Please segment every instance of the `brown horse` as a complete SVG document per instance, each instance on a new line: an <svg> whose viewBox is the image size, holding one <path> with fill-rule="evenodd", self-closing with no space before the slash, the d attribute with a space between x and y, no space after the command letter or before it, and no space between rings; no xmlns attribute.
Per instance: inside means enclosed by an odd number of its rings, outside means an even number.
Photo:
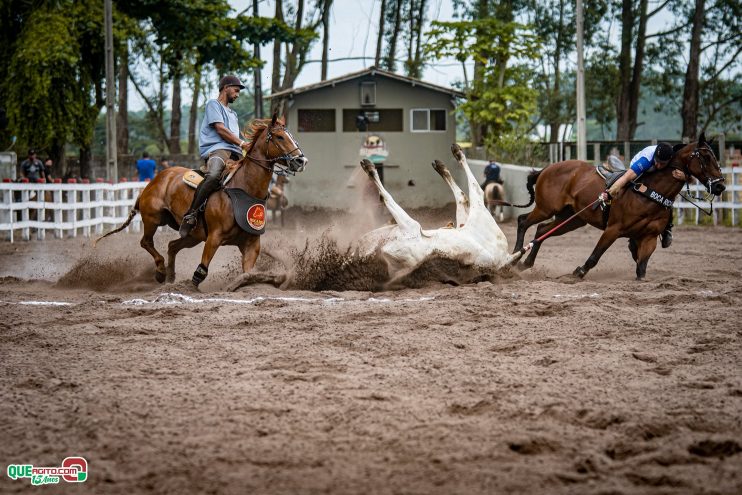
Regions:
<svg viewBox="0 0 742 495"><path fill-rule="evenodd" d="M540 224L537 229L536 238L546 233L579 211L584 210L574 219L556 231L553 235L561 235L589 224L604 231L592 253L584 264L574 270L573 275L581 278L596 265L604 252L620 237L629 237L629 248L636 265L636 276L639 281L645 277L648 261L655 249L658 235L662 232L672 215L672 209L626 188L612 200L607 220L602 209L585 208L593 203L606 188L604 179L597 174L594 165L579 161L567 161L553 164L539 171L531 172L526 183L532 199L529 204L515 206L526 207L536 202L536 207L529 213L519 216L515 252L523 248L525 233L530 226L555 216L553 221ZM671 202L686 184L673 178L672 169L684 171L687 180L694 176L704 185L709 193L719 195L725 190L724 180L716 158L702 132L698 142L675 146L675 154L668 166L655 172L646 174L635 181L652 189ZM532 249L520 268L529 268L533 265L541 243L534 241Z"/></svg>
<svg viewBox="0 0 742 495"><path fill-rule="evenodd" d="M168 245L168 262L166 266L163 258L155 248L153 237L159 226L168 225L177 231L184 215L190 206L195 191L183 181L183 175L189 170L182 167L171 167L157 174L140 194L128 218L122 226L96 240L96 242L127 227L138 211L142 215L143 227L141 246L153 256L156 267L155 279L159 282L173 282L175 277L175 258L180 249L194 247L201 242L205 242L200 265L194 273L193 281L196 286L205 278L210 263L218 248L223 245L237 245L242 255L242 267L245 274L254 266L260 251L260 236L243 231L236 222L231 200L222 189L210 196L201 219L189 236L171 241ZM285 127L285 123L274 114L272 120L256 120L250 123L244 135L251 144L227 186L241 189L254 198L266 198L273 170L280 175L303 171L308 162L297 142Z"/></svg>

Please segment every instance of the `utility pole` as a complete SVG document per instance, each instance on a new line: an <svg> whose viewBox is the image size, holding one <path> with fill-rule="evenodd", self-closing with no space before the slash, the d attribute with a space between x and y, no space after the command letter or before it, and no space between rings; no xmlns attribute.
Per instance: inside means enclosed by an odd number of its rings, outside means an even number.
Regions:
<svg viewBox="0 0 742 495"><path fill-rule="evenodd" d="M113 50L112 17L112 0L104 0L105 32L105 57L106 93L106 147L107 169L107 179L116 182L118 178L117 153L117 140L115 106L114 57Z"/></svg>
<svg viewBox="0 0 742 495"><path fill-rule="evenodd" d="M584 21L583 8L583 0L576 0L576 40L577 62L576 92L577 126L577 160L587 161L586 123L586 119L584 79L584 65L583 42ZM595 157L596 161L600 158Z"/></svg>
<svg viewBox="0 0 742 495"><path fill-rule="evenodd" d="M255 112L255 118L263 118L263 99L262 92L261 69L259 65L254 71L254 90ZM255 59L261 60L260 49L260 44L255 42L254 47ZM258 6L258 0L253 0L253 15L256 19L259 15Z"/></svg>

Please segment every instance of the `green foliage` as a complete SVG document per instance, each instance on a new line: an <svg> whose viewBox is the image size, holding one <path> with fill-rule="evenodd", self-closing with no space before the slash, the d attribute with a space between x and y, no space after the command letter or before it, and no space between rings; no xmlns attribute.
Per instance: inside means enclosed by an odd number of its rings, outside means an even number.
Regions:
<svg viewBox="0 0 742 495"><path fill-rule="evenodd" d="M516 22L507 22L494 18L452 22L432 22L432 29L428 33L429 41L426 48L428 55L435 57L452 57L461 62L472 59L482 67L481 74L465 89L467 100L460 107L471 123L486 126L485 143L488 147L496 147L510 136L522 136L526 133L536 108L537 94L533 87L534 72L531 64L538 56L540 45L535 35L525 26Z"/></svg>
<svg viewBox="0 0 742 495"><path fill-rule="evenodd" d="M76 1L59 1L38 9L26 3L27 11L15 13L23 18L17 26L17 34L3 53L4 59L0 63L9 68L8 75L0 83L1 102L7 109L11 129L18 137L19 143L43 149L61 145L70 140L82 145L89 145L92 138L92 126L102 103L101 86L103 67L102 24L103 20L102 3L90 0Z"/></svg>

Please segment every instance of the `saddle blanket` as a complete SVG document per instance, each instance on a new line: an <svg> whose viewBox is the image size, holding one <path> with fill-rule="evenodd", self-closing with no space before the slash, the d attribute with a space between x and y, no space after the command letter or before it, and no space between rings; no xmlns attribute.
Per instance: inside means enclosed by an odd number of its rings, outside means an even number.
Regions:
<svg viewBox="0 0 742 495"><path fill-rule="evenodd" d="M238 188L225 188L224 192L228 195L231 200L236 222L243 230L251 234L258 235L262 235L265 231L266 217L265 206L267 198L261 200L253 197L248 194L243 190Z"/></svg>

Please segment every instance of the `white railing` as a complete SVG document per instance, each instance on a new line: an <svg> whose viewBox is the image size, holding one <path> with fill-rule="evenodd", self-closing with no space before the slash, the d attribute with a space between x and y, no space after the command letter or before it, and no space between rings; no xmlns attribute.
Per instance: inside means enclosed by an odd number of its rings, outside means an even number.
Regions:
<svg viewBox="0 0 742 495"><path fill-rule="evenodd" d="M42 240L46 238L47 231L51 231L56 238L75 237L79 234L88 237L93 233L99 234L124 222L132 208L140 191L146 186L147 182L124 182L116 184L98 183L82 184L0 183L0 235L4 235L5 239L13 242L16 236L16 231L20 231L21 240L31 240L33 230L36 239ZM139 231L141 223L140 217L136 216L128 229Z"/></svg>

